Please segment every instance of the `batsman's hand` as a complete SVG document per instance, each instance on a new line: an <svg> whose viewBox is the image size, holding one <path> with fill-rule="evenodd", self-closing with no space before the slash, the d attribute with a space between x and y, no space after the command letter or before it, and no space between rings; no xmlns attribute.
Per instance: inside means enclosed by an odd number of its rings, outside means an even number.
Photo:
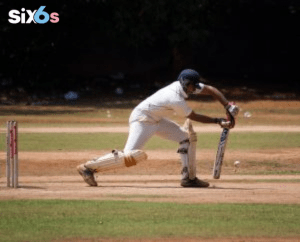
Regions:
<svg viewBox="0 0 300 242"><path fill-rule="evenodd" d="M229 102L225 107L227 113L227 117L228 119L231 123L231 128L234 128L235 124L235 119L239 112L239 107L233 102Z"/></svg>
<svg viewBox="0 0 300 242"><path fill-rule="evenodd" d="M240 109L237 105L236 106L234 102L229 102L228 105L225 106L225 108L228 114L233 118L235 118L238 114Z"/></svg>
<svg viewBox="0 0 300 242"><path fill-rule="evenodd" d="M223 128L227 128L230 129L234 127L234 122L231 121L223 118L217 118L216 121L216 123L220 125L222 129Z"/></svg>

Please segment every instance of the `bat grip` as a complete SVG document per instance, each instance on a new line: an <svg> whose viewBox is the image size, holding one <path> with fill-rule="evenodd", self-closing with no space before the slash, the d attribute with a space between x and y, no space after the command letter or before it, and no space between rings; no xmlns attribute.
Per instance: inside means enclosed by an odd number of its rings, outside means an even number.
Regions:
<svg viewBox="0 0 300 242"><path fill-rule="evenodd" d="M231 121L232 125L232 129L235 125L235 119L228 110L227 112L227 120L230 121Z"/></svg>
<svg viewBox="0 0 300 242"><path fill-rule="evenodd" d="M230 121L231 121L232 125L233 128L235 125L235 119L232 115L228 110L226 110L227 120ZM235 105L235 102L230 102L227 104L231 105Z"/></svg>

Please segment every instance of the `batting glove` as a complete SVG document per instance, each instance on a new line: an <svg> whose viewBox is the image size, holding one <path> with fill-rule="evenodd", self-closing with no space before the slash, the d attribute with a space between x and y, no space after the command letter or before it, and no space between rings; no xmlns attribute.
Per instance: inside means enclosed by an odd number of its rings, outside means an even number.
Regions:
<svg viewBox="0 0 300 242"><path fill-rule="evenodd" d="M230 102L229 101L228 105L225 106L225 108L230 115L230 116L234 118L238 115L239 111L239 107L234 104L236 103Z"/></svg>
<svg viewBox="0 0 300 242"><path fill-rule="evenodd" d="M217 118L216 117L215 122L221 126L221 128L226 128L230 129L234 127L234 122L232 122L223 118Z"/></svg>

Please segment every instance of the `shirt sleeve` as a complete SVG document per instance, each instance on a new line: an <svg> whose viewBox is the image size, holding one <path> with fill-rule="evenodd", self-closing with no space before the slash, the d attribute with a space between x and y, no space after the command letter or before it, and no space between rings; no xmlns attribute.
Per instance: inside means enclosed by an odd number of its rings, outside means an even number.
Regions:
<svg viewBox="0 0 300 242"><path fill-rule="evenodd" d="M179 101L175 103L174 102L173 109L179 116L186 117L190 115L192 111L192 110L187 104L184 100L180 101Z"/></svg>
<svg viewBox="0 0 300 242"><path fill-rule="evenodd" d="M200 94L202 92L204 85L203 83L199 83L199 88L195 88L197 89L192 93L195 94Z"/></svg>

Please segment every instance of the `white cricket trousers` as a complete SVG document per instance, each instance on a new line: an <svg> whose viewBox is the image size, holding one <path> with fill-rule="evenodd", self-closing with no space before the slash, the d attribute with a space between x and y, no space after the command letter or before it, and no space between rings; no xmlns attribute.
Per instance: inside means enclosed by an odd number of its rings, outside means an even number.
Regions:
<svg viewBox="0 0 300 242"><path fill-rule="evenodd" d="M124 150L126 152L133 150L139 149L143 149L145 144L153 135L157 135L163 138L179 143L184 140L188 139L188 133L183 130L179 125L174 122L164 118L158 121L154 121L151 117L147 116L142 110L135 109L132 113L130 117L129 124L129 134Z"/></svg>

